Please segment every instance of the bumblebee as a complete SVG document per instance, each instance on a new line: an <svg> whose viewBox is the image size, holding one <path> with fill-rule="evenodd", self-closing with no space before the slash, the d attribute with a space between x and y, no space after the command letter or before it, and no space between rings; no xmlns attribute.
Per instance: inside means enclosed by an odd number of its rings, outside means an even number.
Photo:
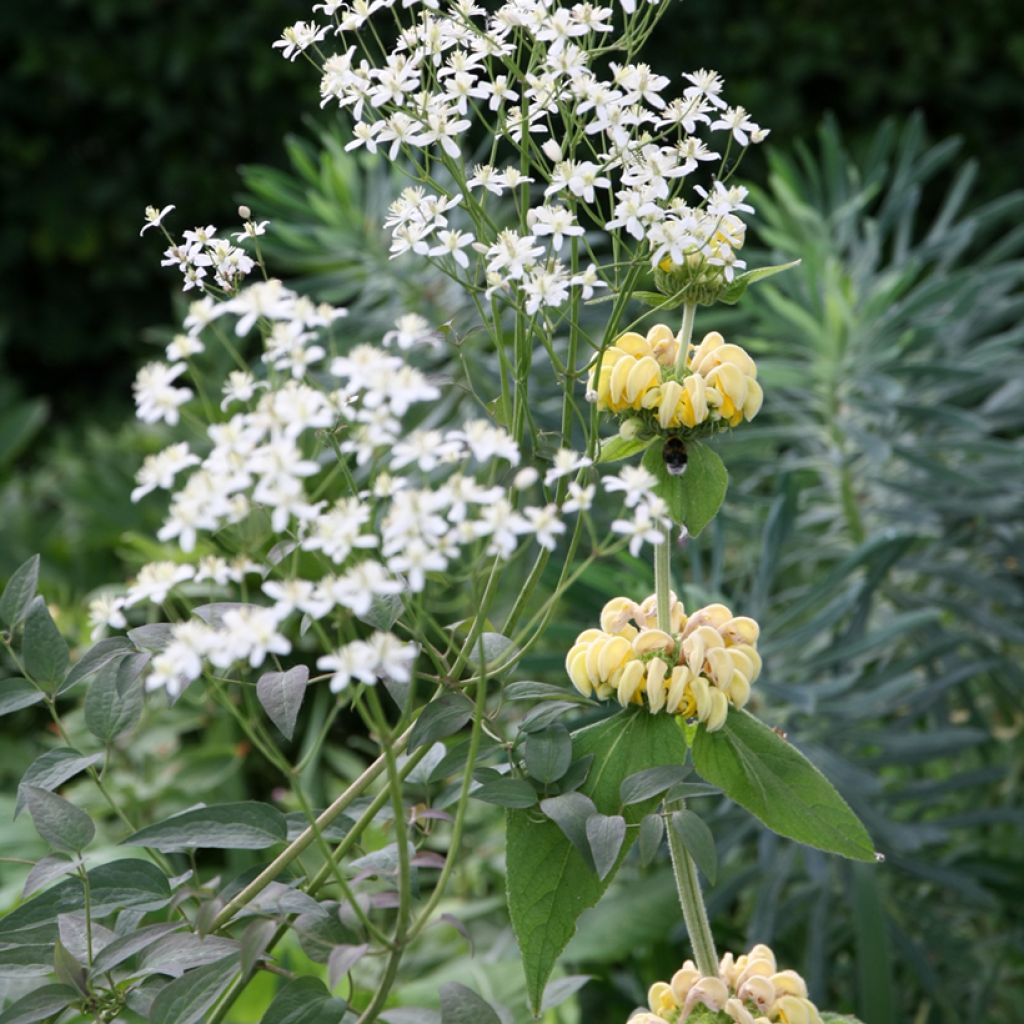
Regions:
<svg viewBox="0 0 1024 1024"><path fill-rule="evenodd" d="M666 469L669 474L675 476L681 475L686 471L688 460L687 448L685 442L677 436L670 436L665 441L662 454Z"/></svg>

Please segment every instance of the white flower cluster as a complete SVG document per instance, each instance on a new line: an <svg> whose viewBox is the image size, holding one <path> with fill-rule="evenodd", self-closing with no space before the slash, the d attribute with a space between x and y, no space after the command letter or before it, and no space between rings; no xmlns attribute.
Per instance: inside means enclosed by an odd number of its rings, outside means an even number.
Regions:
<svg viewBox="0 0 1024 1024"><path fill-rule="evenodd" d="M615 13L611 6L586 2L565 6L552 0L511 0L492 11L470 0L454 0L442 14L438 2L402 2L418 11L389 52L372 55L374 32L363 27L374 14L397 7L397 0L328 0L313 9L333 19L333 26L299 22L277 43L290 58L311 46L321 69L321 105L336 103L355 120L351 148L383 149L394 160L404 149L419 162L436 155L457 185L448 195L411 186L394 204L386 224L392 231L392 256L411 252L444 260L451 273L469 272L471 251L482 257L482 276L489 292L508 291L531 314L566 303L573 288L582 288L586 299L601 282L596 268L571 273L560 257L566 240L579 239L589 226L617 232L656 266L664 262L719 268L727 281L744 265L736 253L744 238L745 189L715 181L685 193L685 179L704 164L720 162L767 135L742 107L729 107L722 97L723 81L717 73L702 69L685 74L681 95L669 96L671 81L642 63L599 63ZM516 153L511 166L477 165L470 177L463 168L463 138L479 116L496 139L492 159L498 156L503 138ZM515 193L520 204L539 197L516 230L502 225L500 216L481 215L485 194ZM623 1L628 26L641 18L647 32L658 0L640 5ZM319 46L333 31L347 49L321 59ZM474 209L461 227L449 222L454 210L471 205ZM724 158L709 138L717 133L725 145ZM528 69L516 65L523 52L531 54Z"/></svg>
<svg viewBox="0 0 1024 1024"><path fill-rule="evenodd" d="M412 427L402 422L412 408L441 399L441 391L423 372L383 348L361 343L336 356L328 355L329 330L342 311L313 303L272 280L251 285L221 302L207 296L193 304L186 321L188 333L175 338L167 350L170 358L202 351L199 335L206 326L234 318L233 333L244 336L259 323L264 339L265 378L241 370L230 373L224 387L224 420L208 425L202 445L179 441L144 459L132 497L135 501L156 490L171 491L169 511L157 537L178 544L183 559L145 565L122 599L99 598L93 609L93 626L124 626L124 609L145 603L164 604L174 587L206 583L222 587L257 572L268 606L237 609L214 626L190 620L174 628L172 641L153 662L150 684L176 692L198 675L205 660L220 670L239 661L258 668L268 654L289 653L284 622L294 613L315 621L340 612L365 617L376 600L423 592L430 574L443 572L463 556L510 558L529 540L550 551L566 531L565 516L590 510L596 487L569 479L562 503L530 504L525 495L541 481L533 467L518 470L520 447L505 430L484 419L471 419L454 428L431 427L429 414ZM268 517L280 550L303 557L306 578L282 578L279 559L230 561L208 554L215 533L247 519L254 511ZM665 510L651 490L656 480L642 469L626 470L604 482L608 492L623 491L632 518L615 521L613 532L629 535L631 549L662 540ZM323 659L320 667L332 671L335 689L354 678L369 682L383 674L402 679L400 641L391 636L350 643ZM135 391L140 418L174 423L190 391L172 386L187 365L180 362L150 364L140 372ZM542 483L548 488L590 466L590 459L564 448L555 455ZM430 338L429 325L417 318L402 317L391 336L401 346ZM496 482L503 473L513 475L508 487Z"/></svg>
<svg viewBox="0 0 1024 1024"><path fill-rule="evenodd" d="M171 243L164 252L161 266L177 268L182 273L183 291L206 290L211 280L223 292L234 292L255 268L257 264L243 248L227 239L218 236L216 226L207 225L184 231L180 241ZM236 243L265 234L267 223L247 220L240 231L233 236ZM152 207L147 208L143 230L159 226L164 216L175 207L169 206L160 211Z"/></svg>

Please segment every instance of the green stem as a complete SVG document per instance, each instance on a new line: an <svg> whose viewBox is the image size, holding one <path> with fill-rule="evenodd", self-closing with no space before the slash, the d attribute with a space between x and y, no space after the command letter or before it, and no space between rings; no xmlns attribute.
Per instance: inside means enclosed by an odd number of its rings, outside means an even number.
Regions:
<svg viewBox="0 0 1024 1024"><path fill-rule="evenodd" d="M695 864L669 821L668 826L668 837L674 876L686 927L689 935L697 966L703 976L718 977L718 959L697 875Z"/></svg>
<svg viewBox="0 0 1024 1024"><path fill-rule="evenodd" d="M677 374L682 374L685 370L689 346L692 338L696 307L695 303L688 303L684 305L683 319L679 335L679 348L675 368Z"/></svg>
<svg viewBox="0 0 1024 1024"><path fill-rule="evenodd" d="M264 889L317 839L317 833L325 830L384 770L387 765L388 759L383 753L357 777L334 802L319 815L314 824L307 828L291 843L248 885L230 901L226 904L213 923L212 930L220 929L242 908ZM403 750L412 731L412 726L394 740L388 753L392 756Z"/></svg>
<svg viewBox="0 0 1024 1024"><path fill-rule="evenodd" d="M671 633L671 542L672 528L668 527L665 532L662 542L654 547L654 565L658 628L667 633Z"/></svg>

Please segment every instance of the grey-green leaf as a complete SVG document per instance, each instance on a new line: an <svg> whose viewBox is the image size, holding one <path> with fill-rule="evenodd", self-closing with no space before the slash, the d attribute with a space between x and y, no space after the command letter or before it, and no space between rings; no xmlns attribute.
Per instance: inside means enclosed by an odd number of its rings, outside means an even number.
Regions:
<svg viewBox="0 0 1024 1024"><path fill-rule="evenodd" d="M25 807L25 796L20 787L30 785L49 790L55 789L74 776L102 760L103 755L99 753L88 755L84 755L72 748L56 748L41 755L31 764L22 777L15 806L15 817Z"/></svg>
<svg viewBox="0 0 1024 1024"><path fill-rule="evenodd" d="M750 285L769 278L800 264L800 259L786 263L760 268L756 268L737 275L721 294L718 301L731 305L737 303Z"/></svg>
<svg viewBox="0 0 1024 1024"><path fill-rule="evenodd" d="M620 788L621 801L625 806L644 801L661 794L688 777L690 768L682 765L664 765L635 773L624 780Z"/></svg>
<svg viewBox="0 0 1024 1024"><path fill-rule="evenodd" d="M686 809L673 812L670 819L670 826L709 883L714 886L717 878L717 854L713 835L706 823L693 811Z"/></svg>
<svg viewBox="0 0 1024 1024"><path fill-rule="evenodd" d="M26 614L22 644L22 660L26 673L32 680L53 690L63 681L69 661L69 652L67 644L57 628L42 597L36 597L32 601Z"/></svg>
<svg viewBox="0 0 1024 1024"><path fill-rule="evenodd" d="M569 733L564 725L557 723L537 732L532 732L527 736L524 747L524 753L526 768L531 777L546 785L556 782L564 776L572 761L572 741Z"/></svg>
<svg viewBox="0 0 1024 1024"><path fill-rule="evenodd" d="M441 986L440 995L442 1024L501 1024L501 1020L492 1007L475 992L460 984L451 982Z"/></svg>
<svg viewBox="0 0 1024 1024"><path fill-rule="evenodd" d="M524 809L534 806L537 802L537 794L531 785L525 779L505 778L499 778L484 783L472 791L472 795L475 799L505 807Z"/></svg>
<svg viewBox="0 0 1024 1024"><path fill-rule="evenodd" d="M42 838L57 850L73 853L80 852L91 842L95 835L95 825L86 813L49 790L40 787L22 785L26 803L36 828Z"/></svg>
<svg viewBox="0 0 1024 1024"><path fill-rule="evenodd" d="M149 1018L150 1024L199 1024L238 971L238 956L231 956L214 963L189 971L163 988L153 1002Z"/></svg>
<svg viewBox="0 0 1024 1024"><path fill-rule="evenodd" d="M587 821L598 813L594 802L585 794L575 791L542 800L540 806L545 816L555 823L579 854L590 870L596 870L588 834Z"/></svg>
<svg viewBox="0 0 1024 1024"><path fill-rule="evenodd" d="M92 647L73 665L57 692L62 693L96 673L111 661L136 652L136 647L125 637L109 637L99 641Z"/></svg>
<svg viewBox="0 0 1024 1024"><path fill-rule="evenodd" d="M728 485L728 475L722 460L709 445L696 441L687 442L687 463L685 472L680 475L669 474L663 456L664 441L660 441L647 449L642 465L657 478L656 493L666 501L673 522L686 527L691 536L697 536L717 513L725 497Z"/></svg>
<svg viewBox="0 0 1024 1024"><path fill-rule="evenodd" d="M604 464L619 461L644 452L655 440L655 436L627 439L618 434L601 442L597 463Z"/></svg>
<svg viewBox="0 0 1024 1024"><path fill-rule="evenodd" d="M75 863L70 858L63 854L51 854L40 859L30 870L23 887L22 897L27 898L57 879L66 875L75 869Z"/></svg>
<svg viewBox="0 0 1024 1024"><path fill-rule="evenodd" d="M247 801L205 806L186 811L144 828L122 841L127 845L143 846L164 851L176 851L196 848L239 849L263 849L285 841L287 837L287 823L283 814L268 804Z"/></svg>
<svg viewBox="0 0 1024 1024"><path fill-rule="evenodd" d="M340 1024L348 1007L343 1001L333 997L320 980L312 977L301 977L287 983L276 995L261 1020L260 1024Z"/></svg>
<svg viewBox="0 0 1024 1024"><path fill-rule="evenodd" d="M840 795L819 770L788 742L747 712L731 709L722 730L709 734L703 727L697 730L692 749L695 769L707 781L717 786L731 799L751 812L773 831L807 845L856 860L874 861L876 857L871 839L863 825Z"/></svg>
<svg viewBox="0 0 1024 1024"><path fill-rule="evenodd" d="M40 562L40 557L37 553L20 566L9 579L0 598L0 622L9 627L14 627L19 622L35 596L37 588Z"/></svg>
<svg viewBox="0 0 1024 1024"><path fill-rule="evenodd" d="M36 1024L53 1016L79 998L79 993L69 986L53 984L41 987L17 1000L0 1013L0 1024Z"/></svg>
<svg viewBox="0 0 1024 1024"><path fill-rule="evenodd" d="M97 975L109 971L137 954L162 938L174 932L179 925L173 924L156 924L147 926L113 941L94 958L93 969Z"/></svg>
<svg viewBox="0 0 1024 1024"><path fill-rule="evenodd" d="M643 867L652 863L660 847L664 834L664 819L658 814L650 814L641 821L637 844L640 862Z"/></svg>
<svg viewBox="0 0 1024 1024"><path fill-rule="evenodd" d="M447 693L426 705L417 719L409 740L408 749L411 752L424 745L430 744L457 733L472 718L473 706L466 698L456 694Z"/></svg>
<svg viewBox="0 0 1024 1024"><path fill-rule="evenodd" d="M133 654L110 659L98 670L86 694L84 705L84 717L87 728L99 739L106 744L135 727L140 720L143 712L144 694L142 674L151 659L149 654Z"/></svg>
<svg viewBox="0 0 1024 1024"><path fill-rule="evenodd" d="M6 715L41 702L44 697L43 692L23 678L10 678L0 681L0 716Z"/></svg>
<svg viewBox="0 0 1024 1024"><path fill-rule="evenodd" d="M585 830L597 874L603 880L610 872L616 863L626 835L626 821L621 815L609 816L594 814L586 820Z"/></svg>
<svg viewBox="0 0 1024 1024"><path fill-rule="evenodd" d="M261 676L257 684L257 695L260 703L273 723L288 740L292 738L299 713L307 687L309 672L307 666L301 665L292 668L285 672L270 672Z"/></svg>

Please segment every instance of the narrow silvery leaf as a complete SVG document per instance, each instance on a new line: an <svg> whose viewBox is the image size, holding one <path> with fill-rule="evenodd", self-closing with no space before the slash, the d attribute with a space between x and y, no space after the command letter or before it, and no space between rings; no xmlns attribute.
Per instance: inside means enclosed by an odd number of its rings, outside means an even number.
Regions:
<svg viewBox="0 0 1024 1024"><path fill-rule="evenodd" d="M310 672L306 666L296 666L285 672L273 672L262 675L257 684L257 695L260 703L273 723L288 740L292 738L300 709L304 698Z"/></svg>

